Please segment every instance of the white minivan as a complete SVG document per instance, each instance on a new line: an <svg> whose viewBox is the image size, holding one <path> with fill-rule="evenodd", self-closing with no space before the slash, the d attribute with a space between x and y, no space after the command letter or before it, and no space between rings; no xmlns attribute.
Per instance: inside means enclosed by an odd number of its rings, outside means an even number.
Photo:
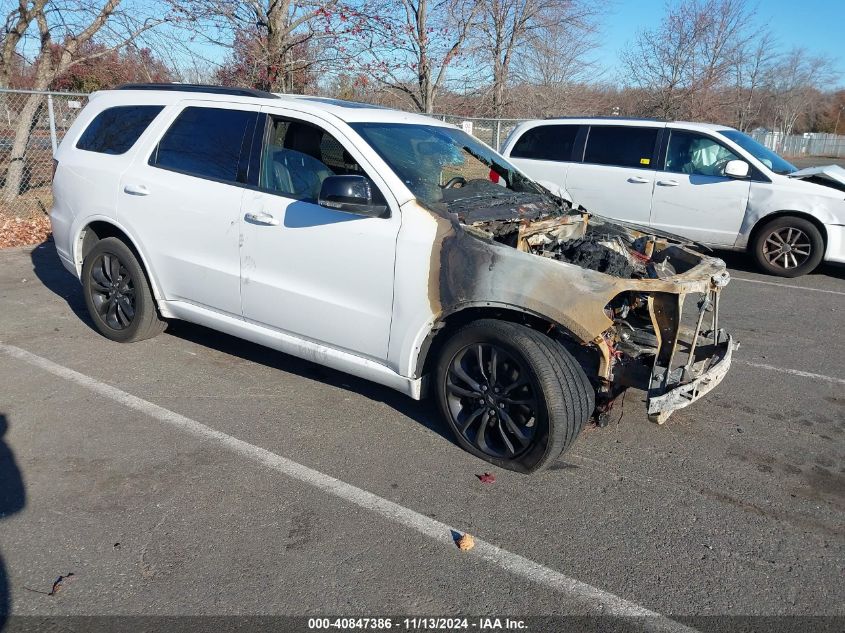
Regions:
<svg viewBox="0 0 845 633"><path fill-rule="evenodd" d="M517 126L505 142L501 152L528 175L590 212L659 229L722 249L748 251L765 272L791 278L811 272L822 261L845 262L845 169L834 165L800 170L741 131L714 124L612 118L572 118L528 121Z"/></svg>

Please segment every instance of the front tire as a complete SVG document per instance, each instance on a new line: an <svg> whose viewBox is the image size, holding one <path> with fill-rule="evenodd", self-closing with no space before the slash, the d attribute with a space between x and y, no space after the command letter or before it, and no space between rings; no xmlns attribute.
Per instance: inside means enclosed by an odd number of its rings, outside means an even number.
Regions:
<svg viewBox="0 0 845 633"><path fill-rule="evenodd" d="M85 258L82 268L82 279L85 302L94 325L104 336L114 341L128 343L150 338L162 332L167 325L158 315L154 299L142 267L132 250L118 238L110 237L99 241Z"/></svg>
<svg viewBox="0 0 845 633"><path fill-rule="evenodd" d="M766 273L788 278L798 277L813 271L822 260L824 252L824 240L818 228L811 221L795 216L781 216L766 223L757 230L751 245L751 251L759 267Z"/></svg>
<svg viewBox="0 0 845 633"><path fill-rule="evenodd" d="M529 327L509 322L485 319L470 323L456 332L442 349L436 371L436 394L440 411L452 430L459 445L469 452L502 468L527 473L541 470L550 464L573 443L594 409L595 393L580 365L559 343Z"/></svg>

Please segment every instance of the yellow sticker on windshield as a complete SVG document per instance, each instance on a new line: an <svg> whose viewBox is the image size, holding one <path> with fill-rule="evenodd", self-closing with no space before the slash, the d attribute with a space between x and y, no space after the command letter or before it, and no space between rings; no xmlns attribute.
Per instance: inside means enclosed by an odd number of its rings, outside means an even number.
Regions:
<svg viewBox="0 0 845 633"><path fill-rule="evenodd" d="M648 158L641 158L639 162L644 165L649 165L650 163L650 159Z"/></svg>

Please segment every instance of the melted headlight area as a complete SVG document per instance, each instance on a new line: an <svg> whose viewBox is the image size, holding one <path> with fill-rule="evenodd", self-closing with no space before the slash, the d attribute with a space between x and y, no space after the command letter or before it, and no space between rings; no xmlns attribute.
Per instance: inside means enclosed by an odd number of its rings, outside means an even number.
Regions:
<svg viewBox="0 0 845 633"><path fill-rule="evenodd" d="M614 324L594 342L602 353L603 361L599 371L601 383L598 389L597 418L600 425L605 423L616 398L631 386L647 391L649 419L662 425L674 411L692 403L719 383L729 367L731 354L735 346L731 338L719 325L719 303L721 288L727 283L722 277L713 279L707 293L681 294L660 292L648 293L625 292L615 297L605 308L605 312Z"/></svg>

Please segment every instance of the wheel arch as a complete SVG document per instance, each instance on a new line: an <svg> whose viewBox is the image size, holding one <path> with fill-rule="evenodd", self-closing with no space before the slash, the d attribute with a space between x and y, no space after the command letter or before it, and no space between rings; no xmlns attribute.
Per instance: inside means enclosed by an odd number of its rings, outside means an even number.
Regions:
<svg viewBox="0 0 845 633"><path fill-rule="evenodd" d="M815 216L806 212L794 210L780 210L766 215L758 219L749 233L746 250L750 253L759 232L769 223L779 218L786 217L797 217L809 221L819 230L826 250L828 242L828 238L827 231L824 224Z"/></svg>
<svg viewBox="0 0 845 633"><path fill-rule="evenodd" d="M415 376L425 376L431 374L439 356L439 352L454 332L466 324L482 319L493 319L526 325L558 341L573 354L589 377L596 377L600 354L598 349L581 340L562 325L542 315L515 306L486 303L482 304L465 304L440 315L432 325L421 345L415 364ZM591 367L594 361L596 368Z"/></svg>
<svg viewBox="0 0 845 633"><path fill-rule="evenodd" d="M119 239L129 247L138 259L143 270L159 309L163 297L160 293L160 289L148 263L147 259L127 231L112 219L93 219L81 228L74 242L74 251L73 255L75 264L81 279L81 267L85 257L98 242L109 237L114 237Z"/></svg>

